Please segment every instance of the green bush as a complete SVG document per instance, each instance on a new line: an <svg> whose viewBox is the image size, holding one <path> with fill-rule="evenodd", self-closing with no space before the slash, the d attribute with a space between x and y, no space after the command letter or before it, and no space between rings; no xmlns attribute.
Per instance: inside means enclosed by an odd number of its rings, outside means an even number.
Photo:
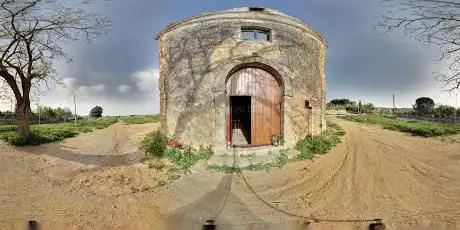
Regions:
<svg viewBox="0 0 460 230"><path fill-rule="evenodd" d="M300 160L312 159L313 155L318 154L324 154L326 153L334 146L339 142L339 138L334 137L329 135L324 134L322 135L310 137L307 137L301 140L297 143L296 147L300 152L299 156L298 156Z"/></svg>
<svg viewBox="0 0 460 230"><path fill-rule="evenodd" d="M40 137L39 139L41 143L44 143L57 141L76 136L78 133L78 131L69 126L59 126L57 127L39 127L41 128L33 127L32 129L33 133Z"/></svg>
<svg viewBox="0 0 460 230"><path fill-rule="evenodd" d="M209 159L213 154L212 146L205 147L201 146L198 150L194 150L193 148L189 147L183 150L175 148L169 147L165 150L164 157L171 161L176 169L181 170L186 170L195 165L198 161L203 160Z"/></svg>
<svg viewBox="0 0 460 230"><path fill-rule="evenodd" d="M345 134L344 130L338 125L332 122L327 121L328 130L320 135L306 137L300 140L296 145L296 149L301 153L296 157L300 160L308 160L312 159L315 154L325 154L331 150L334 146L340 143L340 136Z"/></svg>
<svg viewBox="0 0 460 230"><path fill-rule="evenodd" d="M141 143L141 149L153 157L163 157L165 154L167 148L168 140L166 136L159 131L154 131L154 132L147 134Z"/></svg>
<svg viewBox="0 0 460 230"><path fill-rule="evenodd" d="M180 149L172 146L168 146L168 138L159 131L155 131L146 135L141 143L141 149L148 154L153 158L163 158L169 160L173 166L173 170L182 171L187 170L194 165L199 161L205 159L209 159L213 155L213 151L212 146L201 146L197 149L190 147L184 147Z"/></svg>
<svg viewBox="0 0 460 230"><path fill-rule="evenodd" d="M0 138L10 144L18 146L27 144L25 140L19 132L15 131L7 131L5 132L0 133Z"/></svg>
<svg viewBox="0 0 460 230"><path fill-rule="evenodd" d="M0 132L16 131L18 130L18 129L17 125L1 125L0 128Z"/></svg>

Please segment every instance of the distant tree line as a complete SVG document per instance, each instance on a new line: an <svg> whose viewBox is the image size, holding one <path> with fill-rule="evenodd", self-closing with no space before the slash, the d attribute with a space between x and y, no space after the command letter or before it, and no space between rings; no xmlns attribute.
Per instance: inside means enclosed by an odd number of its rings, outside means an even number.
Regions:
<svg viewBox="0 0 460 230"><path fill-rule="evenodd" d="M360 100L357 104L357 102L346 98L340 99L334 99L327 103L327 109L340 110L345 110L349 112L358 113L376 113L388 115L401 116L418 116L438 118L454 118L455 116L460 117L460 110L452 106L440 104L435 104L434 100L428 97L421 97L416 100L414 105L410 108L395 108L393 111L393 108L377 108L371 103L362 104Z"/></svg>
<svg viewBox="0 0 460 230"><path fill-rule="evenodd" d="M437 106L434 101L434 100L428 97L421 97L417 99L415 104L413 105L414 113L419 116L431 117L446 118L452 118L456 116L460 116L460 109L456 109L456 108L452 106L439 104Z"/></svg>
<svg viewBox="0 0 460 230"><path fill-rule="evenodd" d="M74 115L69 108L62 108L60 107L54 108L47 106L40 106L33 110L29 112L29 117L32 123L37 123L39 119L43 123L51 123L64 122L69 121L74 119ZM16 123L17 118L16 113L9 111L0 111L0 119L7 123ZM13 120L10 122L4 121L6 120Z"/></svg>
<svg viewBox="0 0 460 230"><path fill-rule="evenodd" d="M367 103L363 104L360 100L359 102L353 101L349 99L344 98L342 99L334 99L327 103L327 109L340 110L344 110L355 113L373 113L375 110L375 106L371 103Z"/></svg>
<svg viewBox="0 0 460 230"><path fill-rule="evenodd" d="M31 117L31 118L35 119L39 117L40 115L40 119L46 120L63 121L67 121L73 119L73 114L70 109L71 108L62 108L60 107L54 108L46 106L39 106L36 110L32 112Z"/></svg>

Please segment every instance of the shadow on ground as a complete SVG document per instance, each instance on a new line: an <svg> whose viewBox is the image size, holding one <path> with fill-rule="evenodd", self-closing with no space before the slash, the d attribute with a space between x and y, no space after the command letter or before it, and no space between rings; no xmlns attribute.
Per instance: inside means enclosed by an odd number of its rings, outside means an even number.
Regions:
<svg viewBox="0 0 460 230"><path fill-rule="evenodd" d="M139 163L145 160L146 158L145 154L139 151L135 151L122 154L111 155L107 154L83 154L76 152L77 148L65 146L63 145L54 143L52 147L44 145L42 146L33 146L21 147L21 151L22 150L27 153L37 155L46 155L52 157L83 164L88 165L93 165L99 167L113 167L127 165L131 165Z"/></svg>
<svg viewBox="0 0 460 230"><path fill-rule="evenodd" d="M175 211L166 219L167 229L178 230L186 229L197 230L203 229L202 225L206 223L206 220L214 220L218 230L264 230L287 229L294 230L301 229L305 229L305 225L296 222L274 223L276 224L266 222L253 213L251 211L245 202L244 202L231 191L231 186L234 174L226 174L221 180L218 186L213 190L194 202Z"/></svg>

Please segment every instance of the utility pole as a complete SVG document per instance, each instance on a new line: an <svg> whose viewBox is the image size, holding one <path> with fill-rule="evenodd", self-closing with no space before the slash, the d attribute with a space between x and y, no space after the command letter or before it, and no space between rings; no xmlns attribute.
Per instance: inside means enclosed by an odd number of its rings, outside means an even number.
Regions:
<svg viewBox="0 0 460 230"><path fill-rule="evenodd" d="M455 116L455 124L457 124L457 112L459 112L457 96L458 96L458 93L454 94L456 95L456 99L455 106L456 110L455 108L455 114L454 112Z"/></svg>
<svg viewBox="0 0 460 230"><path fill-rule="evenodd" d="M73 96L74 102L74 124L77 125L77 120L76 105L76 100L75 91Z"/></svg>
<svg viewBox="0 0 460 230"><path fill-rule="evenodd" d="M395 114L395 96L393 93L393 104L392 115L394 118Z"/></svg>

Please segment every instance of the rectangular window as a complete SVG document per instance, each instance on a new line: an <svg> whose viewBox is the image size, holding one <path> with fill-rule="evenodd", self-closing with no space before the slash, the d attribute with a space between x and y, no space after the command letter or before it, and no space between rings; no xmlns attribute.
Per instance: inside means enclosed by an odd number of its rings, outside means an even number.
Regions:
<svg viewBox="0 0 460 230"><path fill-rule="evenodd" d="M266 41L270 41L270 31L268 30L259 29L251 28L242 28L241 33L241 39L244 40L253 40Z"/></svg>
<svg viewBox="0 0 460 230"><path fill-rule="evenodd" d="M254 33L251 31L245 31L244 29L241 33L241 39L244 40L254 40Z"/></svg>

